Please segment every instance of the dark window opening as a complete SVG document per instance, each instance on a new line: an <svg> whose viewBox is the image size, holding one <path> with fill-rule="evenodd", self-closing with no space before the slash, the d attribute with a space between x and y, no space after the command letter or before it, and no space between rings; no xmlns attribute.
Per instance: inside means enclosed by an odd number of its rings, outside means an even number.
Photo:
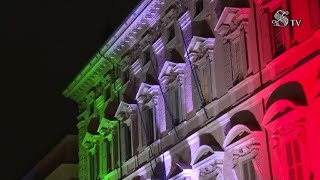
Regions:
<svg viewBox="0 0 320 180"><path fill-rule="evenodd" d="M172 98L174 102L173 103L174 107L175 105L175 109L173 113L174 123L174 125L179 125L180 123L179 116L180 112L179 109L180 103L180 99L179 95L178 88L175 88L173 91L173 98Z"/></svg>
<svg viewBox="0 0 320 180"><path fill-rule="evenodd" d="M198 0L196 3L196 11L195 16L199 15L203 10L204 8L203 4L203 0Z"/></svg>
<svg viewBox="0 0 320 180"><path fill-rule="evenodd" d="M147 64L151 59L151 55L150 52L151 54L150 48L147 48L144 52L144 58L143 65Z"/></svg>
<svg viewBox="0 0 320 180"><path fill-rule="evenodd" d="M111 97L111 93L110 88L111 90L110 86L105 89L104 97L105 95L105 100L107 100Z"/></svg>
<svg viewBox="0 0 320 180"><path fill-rule="evenodd" d="M144 139L145 139L143 143L145 144L143 145L149 145L154 142L155 138L154 131L154 124L153 113L153 109L148 107L143 110L143 119L145 126L145 130L146 132L142 135L144 135Z"/></svg>
<svg viewBox="0 0 320 180"><path fill-rule="evenodd" d="M112 160L111 149L110 142L108 141L106 141L106 166L107 172L111 172L112 170L112 164L113 164Z"/></svg>
<svg viewBox="0 0 320 180"><path fill-rule="evenodd" d="M126 158L125 156L126 161L130 159L132 157L131 144L131 131L130 127L126 126L124 126L124 134L125 138L125 142Z"/></svg>
<svg viewBox="0 0 320 180"><path fill-rule="evenodd" d="M175 28L173 23L168 29L168 42L167 40L168 44L173 38L174 40L175 34Z"/></svg>
<svg viewBox="0 0 320 180"><path fill-rule="evenodd" d="M282 31L281 27L274 27L274 54L273 58L275 58L280 55L285 51L285 47L283 37L284 39L283 34L283 29Z"/></svg>
<svg viewBox="0 0 320 180"><path fill-rule="evenodd" d="M127 71L123 72L123 84L124 84L129 81L130 76L129 71L130 70L125 70Z"/></svg>
<svg viewBox="0 0 320 180"><path fill-rule="evenodd" d="M92 116L90 115L94 114L94 103L91 103L89 106L89 115Z"/></svg>
<svg viewBox="0 0 320 180"><path fill-rule="evenodd" d="M215 37L212 30L211 29L211 28L207 22L206 20L202 20L200 21L196 21L192 22L192 32L193 36L197 36L207 38L213 38Z"/></svg>

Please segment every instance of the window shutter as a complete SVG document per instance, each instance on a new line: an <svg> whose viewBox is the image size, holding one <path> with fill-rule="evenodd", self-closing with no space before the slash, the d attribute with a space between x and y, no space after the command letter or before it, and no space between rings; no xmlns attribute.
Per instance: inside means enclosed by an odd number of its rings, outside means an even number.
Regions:
<svg viewBox="0 0 320 180"><path fill-rule="evenodd" d="M293 142L294 148L295 159L297 163L300 163L302 161L301 158L301 154L299 146L298 141L296 138Z"/></svg>
<svg viewBox="0 0 320 180"><path fill-rule="evenodd" d="M257 178L256 173L253 163L252 159L251 161L247 162L249 163L249 170L250 176L250 180L256 180L256 176Z"/></svg>
<svg viewBox="0 0 320 180"><path fill-rule="evenodd" d="M101 168L103 173L107 172L107 162L108 164L107 157L107 141L105 142L103 142L101 148L101 152L102 152L100 156L102 157L100 158L104 161L101 163Z"/></svg>
<svg viewBox="0 0 320 180"><path fill-rule="evenodd" d="M149 144L153 143L154 139L156 138L154 138L155 136L154 135L155 127L153 113L153 108L149 108L148 111L149 128Z"/></svg>
<svg viewBox="0 0 320 180"><path fill-rule="evenodd" d="M243 166L243 179L247 180L251 180L249 178L249 172L248 163L244 163Z"/></svg>
<svg viewBox="0 0 320 180"><path fill-rule="evenodd" d="M167 130L170 130L172 127L172 121L171 117L172 118L170 114L170 112L173 113L172 110L171 105L172 107L172 103L170 97L170 91L168 90L165 94L166 99L165 103L166 103L165 109L166 109L165 113L166 111L166 124Z"/></svg>
<svg viewBox="0 0 320 180"><path fill-rule="evenodd" d="M113 131L115 131L114 135L113 144L113 154L111 154L111 152L110 151L110 155L113 156L114 160L113 158L112 166L113 168L118 167L119 163L119 156L118 152L119 154L118 149L119 151L118 147L119 149L118 144L119 143L118 140L119 134L117 133L119 133L117 128Z"/></svg>
<svg viewBox="0 0 320 180"><path fill-rule="evenodd" d="M288 143L284 146L286 146L286 151L288 166L289 168L293 166L293 157L291 143Z"/></svg>
<svg viewBox="0 0 320 180"><path fill-rule="evenodd" d="M111 150L110 143L107 139L105 147L106 150L104 154L107 156L103 159L106 159L107 163L106 162L106 167L105 167L108 173L112 168L111 155Z"/></svg>
<svg viewBox="0 0 320 180"><path fill-rule="evenodd" d="M248 67L247 50L246 35L245 29L241 29L240 34L240 45L241 49L240 50L241 54L240 52L241 60L241 71L244 79L247 75Z"/></svg>
<svg viewBox="0 0 320 180"><path fill-rule="evenodd" d="M261 51L261 52L263 55L263 59L266 64L272 60L272 45L270 36L271 32L270 34L271 23L270 25L271 20L269 11L266 9L263 13L260 18L261 18L260 23L261 29L260 27L261 32L260 33L262 34L262 38L261 43L258 44L261 46L262 46Z"/></svg>
<svg viewBox="0 0 320 180"><path fill-rule="evenodd" d="M126 126L125 124L122 128L121 126L121 138L120 136L121 140L121 147L120 145L121 149L120 148L121 156L121 161L124 162L126 161L126 157L127 151L126 153L127 149L126 138L126 131L125 133L126 129L125 126Z"/></svg>
<svg viewBox="0 0 320 180"><path fill-rule="evenodd" d="M232 52L233 50L232 57L232 63L231 61L232 67L232 74L233 84L237 84L240 80L241 74L240 75L241 71L241 64L240 47L240 43L239 41L234 44L233 45Z"/></svg>
<svg viewBox="0 0 320 180"><path fill-rule="evenodd" d="M99 174L100 162L100 158L99 160L100 156L100 147L98 143L96 147L97 149L96 150L95 161L96 159L95 172L95 177L98 178Z"/></svg>
<svg viewBox="0 0 320 180"><path fill-rule="evenodd" d="M132 137L133 143L132 141L133 145L132 143L133 147L133 151L132 154L136 154L137 149L139 145L139 139L137 135L139 133L138 131L138 127L136 119L132 119L132 124L131 122L132 128Z"/></svg>
<svg viewBox="0 0 320 180"><path fill-rule="evenodd" d="M126 128L125 133L126 133L125 135L126 139L125 137L126 147L126 152L127 152L126 156L127 160L126 158L127 161L131 156L132 155L131 148L131 144L132 146L131 141L131 131L129 126L125 126L125 130Z"/></svg>
<svg viewBox="0 0 320 180"><path fill-rule="evenodd" d="M145 110L142 110L141 115L141 121L140 119L142 129L141 133L142 139L142 145L145 146L146 144L146 140L147 134L146 129L147 131L146 120Z"/></svg>
<svg viewBox="0 0 320 180"><path fill-rule="evenodd" d="M174 88L172 93L174 101L174 109L173 107L175 114L174 112L175 116L174 117L175 121L175 125L178 125L180 122L180 116L179 118L180 112L180 99L181 99L180 95L181 93L179 92L180 88L179 89L179 85L178 83L177 87Z"/></svg>
<svg viewBox="0 0 320 180"><path fill-rule="evenodd" d="M197 87L196 81L195 78L197 78L192 75L192 93L193 91L192 96L193 103L194 109L194 110L198 111L199 110L201 106L201 102L199 94ZM195 76L197 76L196 73Z"/></svg>
<svg viewBox="0 0 320 180"><path fill-rule="evenodd" d="M224 44L224 52L225 56L224 65L224 74L226 86L229 90L233 85L232 78L232 70L231 53L231 49L230 42L228 42Z"/></svg>
<svg viewBox="0 0 320 180"><path fill-rule="evenodd" d="M210 101L210 92L209 94L211 87L210 89L211 83L210 85L211 80L210 71L209 73L210 69L210 65L209 60L207 60L203 68L203 85L202 89L205 102L207 105Z"/></svg>

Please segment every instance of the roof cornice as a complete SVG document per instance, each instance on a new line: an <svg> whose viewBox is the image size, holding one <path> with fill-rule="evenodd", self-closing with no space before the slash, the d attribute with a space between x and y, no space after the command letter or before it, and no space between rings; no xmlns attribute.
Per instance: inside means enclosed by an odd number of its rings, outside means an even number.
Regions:
<svg viewBox="0 0 320 180"><path fill-rule="evenodd" d="M104 58L101 55L109 57L112 59L116 59L117 63L120 61L115 57L120 57L137 43L137 39L140 39L144 32L155 25L159 20L161 14L165 12L165 10L173 4L178 2L178 0L143 0L135 9L115 32L106 42L100 50L94 56L90 61L90 63L83 69L66 89L63 93L64 96L70 98L79 103L87 91L91 89L97 82L99 78L97 77L102 73L107 73L105 67L111 67L109 62Z"/></svg>

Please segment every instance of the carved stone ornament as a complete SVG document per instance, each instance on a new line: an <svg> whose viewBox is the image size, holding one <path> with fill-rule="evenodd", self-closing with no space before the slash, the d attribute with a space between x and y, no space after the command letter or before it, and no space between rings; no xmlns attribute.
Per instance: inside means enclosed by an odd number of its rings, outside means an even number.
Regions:
<svg viewBox="0 0 320 180"><path fill-rule="evenodd" d="M213 177L216 179L220 179L221 180L223 179L222 175L222 171L221 167L217 166L215 163L213 163L203 168L200 168L200 175L199 173L200 178Z"/></svg>
<svg viewBox="0 0 320 180"><path fill-rule="evenodd" d="M234 166L237 166L238 164L239 158L247 155L253 153L253 157L257 156L258 154L260 143L256 142L253 142L248 144L244 146L243 146L238 149L234 150L233 155L233 162Z"/></svg>

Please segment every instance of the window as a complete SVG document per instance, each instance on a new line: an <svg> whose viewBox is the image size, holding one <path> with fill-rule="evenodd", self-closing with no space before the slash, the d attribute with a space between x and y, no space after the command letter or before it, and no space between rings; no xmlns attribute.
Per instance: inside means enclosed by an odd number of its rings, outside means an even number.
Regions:
<svg viewBox="0 0 320 180"><path fill-rule="evenodd" d="M147 64L151 59L151 53L150 55L151 51L150 53L150 47L148 47L144 52L144 58L143 65Z"/></svg>
<svg viewBox="0 0 320 180"><path fill-rule="evenodd" d="M155 126L153 112L153 108L145 107L142 113L143 119L142 118L142 123L144 123L145 131L147 131L143 133L143 145L149 145L155 141L156 137L155 131L156 133Z"/></svg>
<svg viewBox="0 0 320 180"><path fill-rule="evenodd" d="M89 156L90 162L90 179L97 179L99 172L98 173L99 169L99 158L98 156L99 152L99 148L97 144L96 146L96 150L95 154L90 154L90 158Z"/></svg>
<svg viewBox="0 0 320 180"><path fill-rule="evenodd" d="M174 40L175 35L175 31L174 22L168 29L168 42L167 40L168 44L173 38Z"/></svg>
<svg viewBox="0 0 320 180"><path fill-rule="evenodd" d="M118 153L119 144L118 146L119 141L118 137L119 137L118 133L119 129L118 131L118 127L119 126L115 127L113 135L114 135L113 138L113 145L112 143L113 149L112 148L113 152L111 153L113 153L111 158L113 157L112 165L113 169L118 168L120 163L118 162L120 162L119 159L120 159L118 154L119 152Z"/></svg>
<svg viewBox="0 0 320 180"><path fill-rule="evenodd" d="M234 47L234 52L232 60L232 73L233 85L235 85L237 84L244 79L242 70L241 65L242 62L240 45L240 41L239 41L235 43L233 49Z"/></svg>
<svg viewBox="0 0 320 180"><path fill-rule="evenodd" d="M110 89L111 89L109 85L105 90L105 92L104 90L105 94L104 92L105 100L108 100L109 99L111 94Z"/></svg>
<svg viewBox="0 0 320 180"><path fill-rule="evenodd" d="M274 57L275 57L279 56L283 51L284 53L285 48L284 46L283 33L281 27L274 27L274 49L275 47L274 52Z"/></svg>
<svg viewBox="0 0 320 180"><path fill-rule="evenodd" d="M107 172L110 172L112 169L112 163L113 165L112 161L111 148L111 143L107 140L105 144L106 150L106 166Z"/></svg>
<svg viewBox="0 0 320 180"><path fill-rule="evenodd" d="M125 124L123 124L122 131L122 141L123 139L122 144L121 151L123 152L122 156L123 160L124 160L126 161L130 159L132 155L131 144L131 127Z"/></svg>
<svg viewBox="0 0 320 180"><path fill-rule="evenodd" d="M129 69L128 69L124 71L123 74L123 82L124 84L129 81L130 75L129 73Z"/></svg>
<svg viewBox="0 0 320 180"><path fill-rule="evenodd" d="M224 73L225 81L227 89L230 89L231 88L233 84L232 79L232 68L231 51L231 46L229 41L227 41L224 45L224 52L225 56L224 65Z"/></svg>
<svg viewBox="0 0 320 180"><path fill-rule="evenodd" d="M200 82L202 92L205 103L206 104L207 104L211 101L212 93L212 88L211 72L211 68L210 61L206 59L204 59L205 62L201 65L203 66L198 67L198 75Z"/></svg>
<svg viewBox="0 0 320 180"><path fill-rule="evenodd" d="M167 91L166 96L167 99L166 100L168 105L169 111L167 110L166 113L167 111L167 129L169 130L174 127L172 127L172 122L175 126L180 124L180 99L181 99L179 91L180 88L172 86L172 88ZM169 112L170 111L172 115L172 118L169 113Z"/></svg>
<svg viewBox="0 0 320 180"><path fill-rule="evenodd" d="M93 113L94 115L94 103L93 102L89 105L88 109L89 107L88 112L89 110L89 115L90 117Z"/></svg>
<svg viewBox="0 0 320 180"><path fill-rule="evenodd" d="M295 139L295 140L286 143L285 146L286 155L288 168L288 173L291 180L297 180L304 179L303 170L303 165L302 161L300 148L299 145L298 140Z"/></svg>
<svg viewBox="0 0 320 180"><path fill-rule="evenodd" d="M243 162L242 166L243 170L243 179L246 180L256 180L257 178L257 177L254 166L251 158L250 160L248 160L244 162Z"/></svg>
<svg viewBox="0 0 320 180"><path fill-rule="evenodd" d="M283 29L285 28L274 26L272 24L273 32L273 36L274 42L273 47L274 45L273 50L273 58L275 58L281 54L285 51L284 36L283 31L284 31ZM278 9L272 13L272 15L276 13L278 10Z"/></svg>
<svg viewBox="0 0 320 180"><path fill-rule="evenodd" d="M196 3L196 11L195 16L199 15L203 10L204 8L203 4L203 0L198 0Z"/></svg>
<svg viewBox="0 0 320 180"><path fill-rule="evenodd" d="M90 179L95 179L95 172L94 174L95 170L95 160L94 155L90 155Z"/></svg>
<svg viewBox="0 0 320 180"><path fill-rule="evenodd" d="M211 83L210 68L209 66L205 66L203 70L203 86L202 91L203 89L204 100L206 104L210 101L211 90L210 85L211 87L210 81Z"/></svg>

